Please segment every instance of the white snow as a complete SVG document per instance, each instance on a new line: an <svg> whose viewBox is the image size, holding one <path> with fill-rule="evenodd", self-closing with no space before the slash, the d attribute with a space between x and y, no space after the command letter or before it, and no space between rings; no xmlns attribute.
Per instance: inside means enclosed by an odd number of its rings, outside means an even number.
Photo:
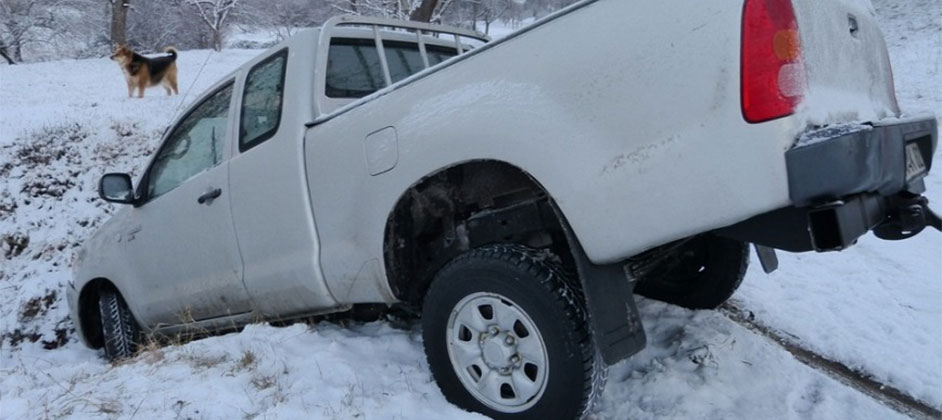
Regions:
<svg viewBox="0 0 942 420"><path fill-rule="evenodd" d="M813 131L807 132L801 135L793 147L798 148L810 146L836 137L856 132L867 131L872 130L872 126L864 124L858 122L850 123L830 125L825 128Z"/></svg>
<svg viewBox="0 0 942 420"><path fill-rule="evenodd" d="M180 52L180 87L191 95L166 97L160 88L149 90L145 99L128 99L120 69L107 59L68 61L0 67L0 335L0 419L71 418L333 418L480 419L445 402L426 365L418 329L399 330L384 322L343 326L325 322L281 328L255 324L240 332L151 349L132 361L114 367L67 335L71 325L64 300L71 251L116 209L96 198L97 178L109 170L139 173L171 117L207 87L259 51L229 50ZM768 277L754 264L734 299L761 323L794 338L795 342L864 372L940 409L942 402L942 235L931 230L905 242L885 242L868 235L854 248L838 254L781 255L781 270ZM648 349L610 369L609 384L592 416L597 419L744 418L832 418L883 419L902 418L898 413L798 362L775 343L743 328L716 311L690 311L651 301L639 301L648 337ZM887 33L901 106L908 115L926 109L942 116L942 12L936 0L874 1ZM927 178L930 200L942 202L942 172L937 170Z"/></svg>
<svg viewBox="0 0 942 420"><path fill-rule="evenodd" d="M399 331L378 323L345 328L325 323L310 328L301 324L283 328L253 325L240 333L198 340L183 346L173 346L151 350L133 362L114 367L102 362L96 352L80 348L49 352L38 357L14 357L4 364L3 398L3 418L41 418L34 414L44 413L53 418L128 418L157 419L200 418L217 419L270 418L274 419L329 418L431 419L450 418L475 419L484 417L467 413L447 403L429 378L419 332Z"/></svg>

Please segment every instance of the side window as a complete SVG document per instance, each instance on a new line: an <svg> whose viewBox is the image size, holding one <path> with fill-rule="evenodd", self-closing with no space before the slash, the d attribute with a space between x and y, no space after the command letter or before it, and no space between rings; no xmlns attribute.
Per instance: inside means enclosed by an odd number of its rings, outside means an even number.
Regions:
<svg viewBox="0 0 942 420"><path fill-rule="evenodd" d="M366 96L386 86L385 80L374 39L332 39L329 50L325 92L328 97L337 98L358 98Z"/></svg>
<svg viewBox="0 0 942 420"><path fill-rule="evenodd" d="M383 45L390 74L393 83L400 81L420 71L424 70L424 64L417 44L412 43L389 41L384 41Z"/></svg>
<svg viewBox="0 0 942 420"><path fill-rule="evenodd" d="M152 199L172 190L190 178L222 162L225 145L229 109L232 96L232 83L219 90L195 108L176 126L160 149L150 169L147 179L147 197Z"/></svg>
<svg viewBox="0 0 942 420"><path fill-rule="evenodd" d="M284 84L286 64L288 55L286 49L257 64L249 72L246 79L241 109L239 141L239 150L243 152L275 135L279 126L282 112Z"/></svg>
<svg viewBox="0 0 942 420"><path fill-rule="evenodd" d="M426 50L428 57L430 67L431 66L437 65L450 58L458 55L456 48L452 48L433 45L426 45Z"/></svg>

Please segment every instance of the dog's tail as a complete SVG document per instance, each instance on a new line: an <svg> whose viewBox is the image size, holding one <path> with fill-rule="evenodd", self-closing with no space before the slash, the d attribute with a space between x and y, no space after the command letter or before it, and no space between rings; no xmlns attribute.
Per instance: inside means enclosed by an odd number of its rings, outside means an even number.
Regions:
<svg viewBox="0 0 942 420"><path fill-rule="evenodd" d="M178 55L178 52L176 48L174 47L166 47L164 51L166 53L170 54L172 58L176 59Z"/></svg>

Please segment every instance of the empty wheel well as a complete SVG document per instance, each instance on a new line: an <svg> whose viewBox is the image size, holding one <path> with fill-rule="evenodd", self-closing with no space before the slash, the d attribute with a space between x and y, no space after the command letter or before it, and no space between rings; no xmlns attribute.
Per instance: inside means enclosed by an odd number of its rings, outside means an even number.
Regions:
<svg viewBox="0 0 942 420"><path fill-rule="evenodd" d="M493 243L512 243L548 251L562 259L563 264L574 267L563 227L550 196L532 177L518 168L506 163L497 161L473 161L447 168L424 178L402 195L386 223L384 247L387 275L391 287L397 298L411 305L420 305L433 276L445 264L459 254L470 249Z"/></svg>
<svg viewBox="0 0 942 420"><path fill-rule="evenodd" d="M79 296L79 320L83 335L85 336L93 348L100 348L104 345L101 330L101 319L98 302L101 291L106 289L117 290L116 286L108 280L103 278L98 278L87 283L83 288Z"/></svg>

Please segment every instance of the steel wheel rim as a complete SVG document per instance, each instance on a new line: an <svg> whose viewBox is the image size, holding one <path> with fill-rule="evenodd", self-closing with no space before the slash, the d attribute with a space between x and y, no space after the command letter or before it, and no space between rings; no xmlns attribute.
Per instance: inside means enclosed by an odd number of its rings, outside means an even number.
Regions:
<svg viewBox="0 0 942 420"><path fill-rule="evenodd" d="M525 311L508 298L495 293L477 292L467 296L457 303L451 313L446 327L446 345L452 368L467 391L479 401L487 406L500 412L511 413L525 411L537 403L546 389L549 366L546 345L535 323Z"/></svg>

